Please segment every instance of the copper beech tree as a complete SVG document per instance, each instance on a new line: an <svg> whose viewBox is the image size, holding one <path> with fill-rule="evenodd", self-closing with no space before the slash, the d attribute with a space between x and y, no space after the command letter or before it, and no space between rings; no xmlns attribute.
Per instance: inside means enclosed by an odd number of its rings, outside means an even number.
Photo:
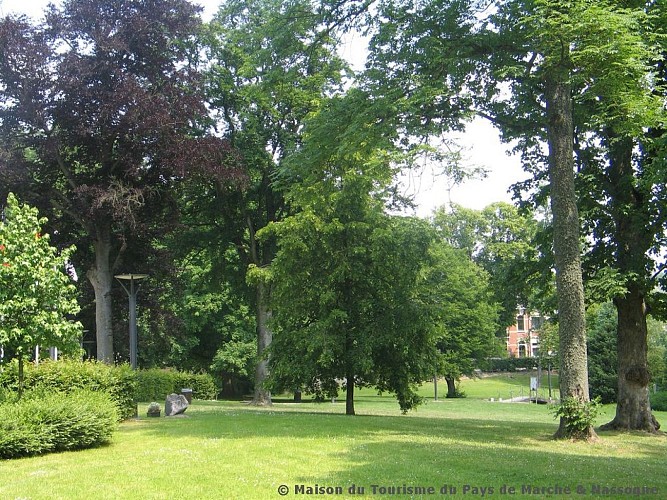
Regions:
<svg viewBox="0 0 667 500"><path fill-rule="evenodd" d="M175 181L197 172L228 182L242 177L229 145L222 139L197 132L207 116L198 69L190 62L191 42L200 27L199 8L184 0L151 1L147 0L65 0L59 8L51 4L40 24L23 17L8 16L0 21L0 186L9 187L50 212L52 222L59 221L78 233L79 248L89 248L86 275L95 292L97 358L106 362L114 361L111 296L113 276L133 235L170 219L168 191Z"/></svg>

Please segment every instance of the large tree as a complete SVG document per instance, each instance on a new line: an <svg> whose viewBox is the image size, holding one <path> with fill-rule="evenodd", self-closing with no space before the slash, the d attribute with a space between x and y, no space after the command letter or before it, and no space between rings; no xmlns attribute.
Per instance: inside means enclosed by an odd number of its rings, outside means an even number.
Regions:
<svg viewBox="0 0 667 500"><path fill-rule="evenodd" d="M501 111L499 121L509 136L519 135L530 120L544 116L544 136L553 149L551 129L558 124L557 116L550 113L548 96L558 97L553 77L559 77L567 87L559 99L568 118L568 159L575 155L578 210L582 210L583 227L587 238L585 267L596 299L613 299L618 313L619 395L616 418L608 427L620 429L639 429L654 431L659 427L651 413L648 398L648 375L646 357L646 298L653 293L651 253L658 253L663 237L664 212L660 198L660 162L652 161L656 150L647 144L645 131L661 121L662 105L650 64L658 55L650 33L652 27L641 2L630 2L622 6L617 2L559 2L544 1L536 3L537 9L519 28L526 27L528 36L518 47L513 63L499 57L497 68L504 68L504 75L512 75L514 93L509 105L501 99L489 108L497 112L504 107L508 112ZM542 49L550 45L552 63L563 60L562 74L544 71L549 68L539 58L550 55ZM526 158L540 158L536 144L524 141L522 145ZM510 11L505 17L505 31L516 37L511 20L516 13ZM545 91L545 110L536 99L542 85ZM644 154L634 155L637 143L642 143ZM558 197L550 184L551 203ZM525 45L531 48L535 57L528 57Z"/></svg>
<svg viewBox="0 0 667 500"><path fill-rule="evenodd" d="M343 379L346 392L346 414L355 415L354 396L356 386L370 385L397 395L401 410L408 411L419 402L415 386L433 374L435 356L433 328L419 294L420 272L424 264L433 235L424 221L384 215L382 203L369 196L373 180L352 173L340 179L338 191L327 197L326 204L309 207L300 213L272 226L278 237L279 252L271 267L276 333L271 349L272 380L279 389L304 390L320 396L336 397L339 389L338 381Z"/></svg>
<svg viewBox="0 0 667 500"><path fill-rule="evenodd" d="M173 219L165 193L171 183L197 166L206 167L221 179L230 178L226 169L228 146L218 138L197 136L192 127L206 115L198 71L188 63L189 50L187 42L199 29L198 8L184 0L167 0L159 3L147 0L107 0L96 2L85 0L67 0L59 7L51 5L42 24L33 24L25 18L7 17L0 22L0 133L4 155L1 167L2 179L49 207L52 217L68 221L91 248L86 274L95 291L97 356L102 361L113 362L111 289L115 272L132 236L150 227L141 224L152 217L167 221Z"/></svg>
<svg viewBox="0 0 667 500"><path fill-rule="evenodd" d="M289 215L291 207L284 201L283 191L286 186L278 174L283 164L299 146L304 121L308 115L318 109L324 96L339 89L345 65L335 52L335 41L320 27L312 2L300 1L288 3L275 0L226 1L210 24L204 40L209 68L207 82L209 102L220 122L220 127L243 158L249 172L249 181L244 192L230 193L225 184L213 183L201 188L196 197L202 202L195 204L194 220L204 211L212 233L217 234L220 239L211 238L221 256L230 248L237 252L243 278L250 265L260 268L270 265L275 255L276 245L274 239L258 240L255 234L262 228ZM265 351L273 339L268 323L270 316L270 285L262 280L251 281L246 292L255 312L257 344L257 362L253 403L263 405L271 403L271 395L264 382L268 374L268 362Z"/></svg>

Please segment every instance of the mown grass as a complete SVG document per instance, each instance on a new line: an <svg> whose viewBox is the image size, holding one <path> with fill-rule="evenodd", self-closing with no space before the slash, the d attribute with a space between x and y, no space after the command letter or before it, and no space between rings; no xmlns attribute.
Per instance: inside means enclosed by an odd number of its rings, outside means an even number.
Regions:
<svg viewBox="0 0 667 500"><path fill-rule="evenodd" d="M432 495L401 495L373 494L372 486L434 487L438 498L442 487L448 485L446 498L481 498L481 489L464 491L464 486L494 488L493 497L499 497L502 485L518 488L515 497L545 498L546 494L521 494L521 486L585 488L585 498L596 498L591 485L658 488L649 498L667 498L667 437L638 434L600 433L599 441L591 444L555 441L550 438L557 425L547 405L491 403L482 398L492 397L499 384L513 383L496 379L465 381L461 387L470 396L465 399L433 401L407 415L400 415L395 399L366 390L359 391L356 417L344 416L344 401L294 404L284 400L262 410L240 402L195 402L183 418L146 419L146 405L140 405L140 419L123 423L108 447L0 462L0 498L67 499L171 499L183 497L201 499L279 499L278 489L282 484L290 488L287 498L306 497L307 487L342 487L345 498L350 487L364 487L365 493L354 498L427 498ZM612 419L614 407L605 407L598 423ZM658 419L667 424L667 413L657 413ZM625 494L612 494L603 498L628 498ZM432 395L432 387L424 386L424 395ZM294 489L304 485L303 495Z"/></svg>

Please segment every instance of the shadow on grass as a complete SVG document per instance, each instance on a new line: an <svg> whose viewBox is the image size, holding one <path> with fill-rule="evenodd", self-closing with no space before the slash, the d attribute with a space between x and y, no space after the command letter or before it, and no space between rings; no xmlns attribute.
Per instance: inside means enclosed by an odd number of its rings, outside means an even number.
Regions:
<svg viewBox="0 0 667 500"><path fill-rule="evenodd" d="M368 497L381 496L380 486L414 486L433 487L439 492L445 486L447 495L481 496L481 488L493 488L496 496L504 485L515 488L518 493L525 484L537 488L566 487L574 492L580 486L586 494L595 496L595 487L642 487L658 488L659 493L652 498L664 498L667 493L664 460L667 449L667 439L638 433L603 432L599 442L594 444L559 442L551 438L556 428L555 422L545 421L524 421L532 415L523 407L514 421L506 407L478 405L466 416L443 413L425 415L360 415L352 417L330 412L331 408L307 407L296 412L291 404L258 409L241 404L208 402L196 402L189 417L181 419L143 419L123 427L125 433L141 433L143 439L151 436L202 443L211 442L228 443L232 450L251 450L261 461L286 453L295 473L284 479L293 492L298 485L340 487L346 492L351 486L362 487ZM335 458L336 466L318 467L318 453ZM530 496L541 498L548 496L531 489ZM473 489L464 490L465 485L480 488L475 495ZM606 498L621 498L625 495L607 495ZM289 452L275 446L289 446ZM490 413L480 416L481 409Z"/></svg>

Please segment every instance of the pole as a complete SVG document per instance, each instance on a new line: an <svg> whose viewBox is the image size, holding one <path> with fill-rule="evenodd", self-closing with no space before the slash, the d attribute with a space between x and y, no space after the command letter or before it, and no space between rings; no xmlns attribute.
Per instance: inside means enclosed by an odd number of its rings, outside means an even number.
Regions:
<svg viewBox="0 0 667 500"><path fill-rule="evenodd" d="M126 274L115 276L128 295L129 303L129 330L130 364L134 371L137 367L137 296L139 289L138 280L148 277L146 274ZM125 286L122 280L127 280L129 287Z"/></svg>
<svg viewBox="0 0 667 500"><path fill-rule="evenodd" d="M136 312L137 306L137 293L138 291L135 287L135 282L133 277L130 278L130 288L128 293L129 299L129 325L130 359L131 369L136 370L137 366L137 316Z"/></svg>

